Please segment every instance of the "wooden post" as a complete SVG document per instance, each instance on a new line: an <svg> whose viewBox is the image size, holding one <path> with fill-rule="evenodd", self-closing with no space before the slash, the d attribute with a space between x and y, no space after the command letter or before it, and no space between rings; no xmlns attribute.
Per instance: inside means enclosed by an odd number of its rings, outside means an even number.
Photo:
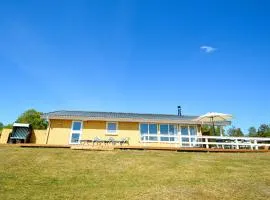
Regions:
<svg viewBox="0 0 270 200"><path fill-rule="evenodd" d="M238 140L236 139L235 141L236 145L236 149L239 149Z"/></svg>
<svg viewBox="0 0 270 200"><path fill-rule="evenodd" d="M258 150L257 140L254 140L255 148L255 150Z"/></svg>
<svg viewBox="0 0 270 200"><path fill-rule="evenodd" d="M207 150L209 148L208 139L209 138L205 138L206 146Z"/></svg>
<svg viewBox="0 0 270 200"><path fill-rule="evenodd" d="M253 149L252 141L251 140L248 140L248 145L247 145L249 149L249 146L252 151Z"/></svg>

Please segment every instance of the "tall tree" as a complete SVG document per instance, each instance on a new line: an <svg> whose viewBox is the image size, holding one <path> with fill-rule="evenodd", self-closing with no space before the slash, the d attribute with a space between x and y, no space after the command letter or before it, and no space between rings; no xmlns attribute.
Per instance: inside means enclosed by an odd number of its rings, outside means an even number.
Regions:
<svg viewBox="0 0 270 200"><path fill-rule="evenodd" d="M270 137L270 125L265 124L261 124L263 125L259 125L261 126L259 127L257 132L259 137Z"/></svg>
<svg viewBox="0 0 270 200"><path fill-rule="evenodd" d="M4 126L4 128L11 129L12 129L13 125L14 124L8 124Z"/></svg>
<svg viewBox="0 0 270 200"><path fill-rule="evenodd" d="M4 126L2 122L0 122L0 136L2 131L2 130Z"/></svg>
<svg viewBox="0 0 270 200"><path fill-rule="evenodd" d="M31 124L34 129L46 129L47 127L47 123L43 118L42 120L41 115L42 113L37 111L34 109L30 109L24 112L24 113L20 115L16 121L16 122L21 123L27 123Z"/></svg>
<svg viewBox="0 0 270 200"><path fill-rule="evenodd" d="M250 127L248 130L248 136L251 137L257 137L258 136L257 131L255 127Z"/></svg>
<svg viewBox="0 0 270 200"><path fill-rule="evenodd" d="M227 135L230 136L235 137L244 136L244 135L241 129L239 128L237 128L233 126L232 128L228 129Z"/></svg>

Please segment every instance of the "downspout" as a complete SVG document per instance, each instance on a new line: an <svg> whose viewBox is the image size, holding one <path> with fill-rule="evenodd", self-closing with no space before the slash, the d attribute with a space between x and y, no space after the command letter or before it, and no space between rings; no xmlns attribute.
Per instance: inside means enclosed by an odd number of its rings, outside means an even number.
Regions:
<svg viewBox="0 0 270 200"><path fill-rule="evenodd" d="M44 144L48 144L49 135L51 126L51 123L49 119L47 119L48 121L47 136L46 139L46 143Z"/></svg>

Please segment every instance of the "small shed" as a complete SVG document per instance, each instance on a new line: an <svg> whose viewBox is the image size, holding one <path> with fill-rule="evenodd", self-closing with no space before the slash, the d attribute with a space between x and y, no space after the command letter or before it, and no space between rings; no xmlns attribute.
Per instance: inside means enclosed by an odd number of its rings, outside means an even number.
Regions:
<svg viewBox="0 0 270 200"><path fill-rule="evenodd" d="M32 132L32 128L31 124L18 123L14 123L13 126L12 133L10 135L9 139L9 143L29 143L30 141L31 134Z"/></svg>

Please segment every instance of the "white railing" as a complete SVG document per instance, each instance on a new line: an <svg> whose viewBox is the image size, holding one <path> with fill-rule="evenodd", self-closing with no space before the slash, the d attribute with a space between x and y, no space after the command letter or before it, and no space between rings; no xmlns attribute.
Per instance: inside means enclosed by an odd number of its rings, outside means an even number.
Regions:
<svg viewBox="0 0 270 200"><path fill-rule="evenodd" d="M208 136L186 135L180 135L176 134L172 135L150 134L143 134L145 135L141 135L141 141L143 144L148 143L165 143L174 144L174 146L185 147L190 147L213 148L230 148L241 149L239 148L259 149L259 147L270 147L270 138L254 137L240 137L218 136Z"/></svg>

